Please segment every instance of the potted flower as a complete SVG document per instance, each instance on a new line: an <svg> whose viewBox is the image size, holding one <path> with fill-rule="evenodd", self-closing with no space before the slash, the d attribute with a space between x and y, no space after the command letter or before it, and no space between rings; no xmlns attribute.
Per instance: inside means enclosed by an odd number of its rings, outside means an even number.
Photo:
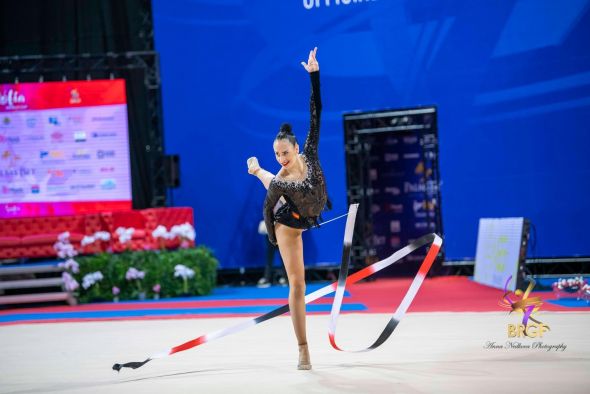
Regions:
<svg viewBox="0 0 590 394"><path fill-rule="evenodd" d="M145 272L143 271L138 270L134 267L130 267L126 273L126 279L129 281L135 281L136 287L137 285L137 290L138 298L141 300L145 300L146 296L146 294L142 287L142 280L145 276Z"/></svg>
<svg viewBox="0 0 590 394"><path fill-rule="evenodd" d="M174 277L181 278L183 281L183 295L189 295L188 286L188 279L193 278L195 274L195 271L181 264L179 264L175 266L175 268Z"/></svg>
<svg viewBox="0 0 590 394"><path fill-rule="evenodd" d="M102 281L104 277L100 271L96 271L85 275L83 279L82 287L87 291L89 291L88 289L92 287L93 297L93 301L105 301L99 297L100 295L98 287L98 282Z"/></svg>
<svg viewBox="0 0 590 394"><path fill-rule="evenodd" d="M170 232L174 237L178 237L181 241L180 246L182 248L188 248L195 239L195 232L194 228L189 222L179 225L175 225L171 228Z"/></svg>
<svg viewBox="0 0 590 394"><path fill-rule="evenodd" d="M154 300L158 300L160 297L161 285L158 283L153 286L152 289L154 293Z"/></svg>
<svg viewBox="0 0 590 394"><path fill-rule="evenodd" d="M118 287L114 286L112 287L113 301L114 302L116 303L119 302L119 298L120 290Z"/></svg>

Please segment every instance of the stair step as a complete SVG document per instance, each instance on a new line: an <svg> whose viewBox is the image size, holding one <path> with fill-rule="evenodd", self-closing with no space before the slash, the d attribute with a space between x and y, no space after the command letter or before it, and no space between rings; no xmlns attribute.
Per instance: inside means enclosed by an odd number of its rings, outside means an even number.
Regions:
<svg viewBox="0 0 590 394"><path fill-rule="evenodd" d="M64 270L56 265L58 264L22 264L15 266L0 266L0 276L7 275L13 275L35 273L60 272Z"/></svg>
<svg viewBox="0 0 590 394"><path fill-rule="evenodd" d="M0 281L0 290L27 288L49 287L54 286L62 286L63 282L62 277L56 277L54 278L48 278L34 279L24 280L4 281Z"/></svg>
<svg viewBox="0 0 590 394"><path fill-rule="evenodd" d="M76 301L69 292L54 292L52 293L42 293L30 294L16 295L0 296L0 305L5 304L14 304L35 303L42 302L63 301L67 301L71 305L75 305Z"/></svg>

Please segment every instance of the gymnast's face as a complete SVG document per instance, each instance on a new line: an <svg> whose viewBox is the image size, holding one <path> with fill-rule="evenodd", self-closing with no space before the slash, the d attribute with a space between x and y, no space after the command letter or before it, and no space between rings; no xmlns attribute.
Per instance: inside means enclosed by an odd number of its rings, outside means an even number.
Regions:
<svg viewBox="0 0 590 394"><path fill-rule="evenodd" d="M288 139L279 139L274 141L273 147L275 152L275 156L277 160L282 167L288 169L293 166L297 159L299 152L299 148L298 144L293 145Z"/></svg>

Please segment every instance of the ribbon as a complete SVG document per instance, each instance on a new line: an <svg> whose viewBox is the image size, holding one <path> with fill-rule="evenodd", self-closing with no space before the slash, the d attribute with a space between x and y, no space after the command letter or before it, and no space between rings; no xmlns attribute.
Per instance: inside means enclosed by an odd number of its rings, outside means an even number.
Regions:
<svg viewBox="0 0 590 394"><path fill-rule="evenodd" d="M330 342L333 348L343 351L335 342L336 323L339 315L346 285L351 285L376 273L399 261L417 249L430 243L431 247L421 265L418 272L397 309L375 342L367 348L355 351L367 351L377 348L387 340L402 319L417 293L433 263L442 245L442 239L435 233L426 235L412 242L385 259L372 264L349 276L348 271L352 239L358 204L351 204L349 209L345 232L342 258L338 281L328 285L309 294L305 298L306 305L336 291L332 307L328 333ZM119 371L123 368L136 369L155 359L167 357L179 352L184 351L225 336L239 332L281 315L289 311L289 305L286 304L265 314L238 324L206 334L166 350L151 355L146 360L137 362L117 363L112 366L113 370Z"/></svg>

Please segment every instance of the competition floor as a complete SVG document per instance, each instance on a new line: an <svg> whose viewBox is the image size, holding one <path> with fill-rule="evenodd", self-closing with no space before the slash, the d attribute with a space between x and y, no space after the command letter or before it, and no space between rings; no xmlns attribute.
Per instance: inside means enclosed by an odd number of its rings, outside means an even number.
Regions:
<svg viewBox="0 0 590 394"><path fill-rule="evenodd" d="M166 303L106 304L63 309L53 307L30 310L6 310L0 312L0 393L64 392L69 393L196 393L308 393L378 393L485 392L590 393L590 307L573 307L566 302L551 303L552 293L537 293L546 301L535 317L552 328L541 338L507 338L507 325L519 323L520 315L510 315L497 304L502 292L479 285L464 278L427 279L409 311L389 340L377 350L365 353L341 353L330 348L327 334L328 314L320 309L308 315L308 334L313 367L311 371L296 371L297 350L289 316L282 316L242 332L163 359L155 360L138 370L124 370L118 374L110 369L113 363L140 360L153 353L259 314L252 311L240 312L234 305L266 305L268 311L281 299L273 297L284 292L284 288L242 289L243 299L227 301L234 310L209 311L206 315L198 314L199 302L217 302L220 309L226 289L219 289L210 300L183 301L188 313L180 314L178 302L173 302L175 313L171 315L150 314ZM336 341L344 348L360 348L369 344L387 322L408 282L379 280L352 286L344 302L357 306L340 316ZM145 314L120 315L120 307L131 311L144 310ZM113 316L81 312L116 311ZM266 293L270 298L248 299Z"/></svg>

